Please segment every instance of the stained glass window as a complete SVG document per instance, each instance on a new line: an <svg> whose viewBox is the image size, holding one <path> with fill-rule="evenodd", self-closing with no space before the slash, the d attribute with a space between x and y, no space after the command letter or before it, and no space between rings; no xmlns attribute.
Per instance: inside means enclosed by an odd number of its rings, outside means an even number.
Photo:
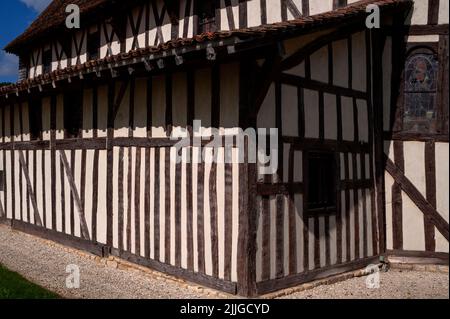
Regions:
<svg viewBox="0 0 450 319"><path fill-rule="evenodd" d="M406 62L405 68L404 99L404 107L403 130L409 132L432 133L436 131L436 97L437 85L438 63L435 55L431 53L418 53L410 55Z"/></svg>

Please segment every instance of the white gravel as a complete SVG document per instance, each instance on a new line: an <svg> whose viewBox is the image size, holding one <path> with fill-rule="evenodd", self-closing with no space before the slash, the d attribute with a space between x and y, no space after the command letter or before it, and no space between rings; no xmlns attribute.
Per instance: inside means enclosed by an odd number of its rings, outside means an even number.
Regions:
<svg viewBox="0 0 450 319"><path fill-rule="evenodd" d="M190 299L228 297L222 294L214 294L190 284L181 283L135 271L127 271L105 266L100 264L94 260L79 255L58 245L50 245L38 238L14 231L7 227L0 225L0 263L9 269L18 272L29 280L59 294L65 298L116 299ZM289 295L282 298L316 299L321 298L359 298L377 299L382 298L399 298L403 299L420 298L449 298L449 278L448 273L440 273L392 270L387 273L381 273L381 289L366 289L366 277L353 278L345 281L330 285L322 286ZM66 289L66 266L74 263L80 267L81 275L81 289Z"/></svg>
<svg viewBox="0 0 450 319"><path fill-rule="evenodd" d="M35 237L14 231L0 224L0 263L11 270L19 273L32 282L53 291L66 298L109 299L187 299L212 298L212 296L188 288L183 284L137 272L121 270L101 265L95 261L72 252L68 252L58 245L51 246ZM66 266L72 264L78 265L80 269L80 289L66 289L66 279L69 274L66 271Z"/></svg>
<svg viewBox="0 0 450 319"><path fill-rule="evenodd" d="M313 289L303 291L286 296L281 298L296 299L449 299L449 273L414 271L403 271L392 269L389 272L380 272L380 288L376 289L369 289L366 285L366 277L356 277L339 283L323 286L319 286Z"/></svg>

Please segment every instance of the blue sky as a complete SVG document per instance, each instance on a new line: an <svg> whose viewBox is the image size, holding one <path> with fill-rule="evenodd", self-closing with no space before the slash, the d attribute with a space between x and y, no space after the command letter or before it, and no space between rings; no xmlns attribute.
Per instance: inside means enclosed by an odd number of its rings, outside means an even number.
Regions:
<svg viewBox="0 0 450 319"><path fill-rule="evenodd" d="M51 0L0 0L0 49L3 49L9 42L22 33L37 16L48 4ZM6 54L3 50L0 50L0 82L13 82L17 81L17 57Z"/></svg>

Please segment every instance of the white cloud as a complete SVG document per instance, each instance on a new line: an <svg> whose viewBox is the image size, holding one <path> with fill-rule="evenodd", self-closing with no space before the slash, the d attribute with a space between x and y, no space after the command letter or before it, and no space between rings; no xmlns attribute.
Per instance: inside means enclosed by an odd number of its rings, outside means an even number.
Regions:
<svg viewBox="0 0 450 319"><path fill-rule="evenodd" d="M17 56L0 51L0 77L13 77L17 76L18 72L18 60Z"/></svg>
<svg viewBox="0 0 450 319"><path fill-rule="evenodd" d="M48 5L51 1L52 0L19 0L22 2L28 7L32 8L33 9L38 12L40 12L44 10Z"/></svg>

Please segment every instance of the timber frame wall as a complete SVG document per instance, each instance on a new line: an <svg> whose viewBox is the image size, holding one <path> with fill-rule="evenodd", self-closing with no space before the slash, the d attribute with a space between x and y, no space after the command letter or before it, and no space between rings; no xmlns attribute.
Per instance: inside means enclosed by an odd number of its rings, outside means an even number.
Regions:
<svg viewBox="0 0 450 319"><path fill-rule="evenodd" d="M390 37L399 37L395 22L387 19L380 30L366 30L360 21L343 27L326 29L276 43L269 41L257 48L247 47L233 55L217 48L216 61L205 61L203 52L194 52L184 64L167 63L163 70L153 69L150 74L142 65L133 65L131 75L127 67L117 68L117 75L107 72L74 77L67 84L47 85L32 97L42 100L42 135L36 140L31 140L29 121L31 104L25 95L12 96L2 105L0 115L0 221L10 223L14 228L106 256L110 254L177 276L234 294L254 296L376 263L381 255L394 254L435 257L448 261L448 201L432 196L448 190L448 179L443 180L447 158L442 155L448 147L448 130L437 136L405 137L391 131L385 114L393 114L395 95L401 64L388 59L402 49L388 45ZM184 127L191 131L193 119L200 119L207 133L210 127L220 128L222 135L235 135L237 128L279 128L279 169L274 176L260 176L258 164L171 163L175 142L168 138L171 132ZM324 151L334 154L337 171L336 186L337 209L332 215L312 215L307 210L308 152ZM111 45L102 46L101 57L151 43L148 32L141 14L137 11L129 21L142 21L129 28L125 42L113 41L112 33L103 33ZM417 224L403 217L408 211L400 205L390 208L390 189L412 199L423 221L425 248L408 241L412 238L400 235ZM402 153L401 143L407 151L410 138L424 145L424 167L435 156L426 175L426 194L421 193L422 188L411 181L405 160L415 157ZM69 91L82 92L82 128L78 139L68 139L64 119L64 94ZM412 35L439 34L439 52L443 57L448 50L448 16L447 22L404 28ZM238 21L242 26L245 11L240 1L238 6L224 6L220 12L237 20L221 19L219 23ZM300 1L311 5L299 7L298 1L288 1L279 19L291 19L294 2L300 10L313 9L320 2ZM247 149L221 148L217 156L247 154ZM74 63L82 63L86 53L81 40ZM198 149L187 144L182 156L198 155ZM383 152L391 140L395 140L394 155ZM448 96L442 86L443 109L448 109ZM173 30L160 24L155 35ZM435 247L430 242L430 228L437 234ZM29 73L39 75L39 61ZM333 0L331 8L345 3ZM205 139L206 154L212 156ZM437 13L429 11L433 22ZM257 2L248 0L246 8ZM65 64L59 60L55 63L63 68ZM278 11L271 8L265 15Z"/></svg>
<svg viewBox="0 0 450 319"><path fill-rule="evenodd" d="M239 126L239 63L230 62L213 66L191 67L148 77L135 76L114 79L72 82L70 89L75 89L83 95L83 126L80 138L67 139L64 124L64 88L51 94L41 93L43 132L39 140L30 141L28 104L26 100L3 106L1 112L2 143L0 147L0 170L4 172L0 203L1 218L11 220L14 228L42 236L102 255L112 254L166 273L186 278L220 290L235 294L241 267L238 263L238 238L246 237L239 228L245 215L244 197L237 190L246 187L247 164L192 164L171 162L177 141L169 139L170 132L184 126L191 130L193 118L201 119L205 126L226 127L223 132ZM223 158L228 151L236 160L239 150L235 147L226 149L222 147L216 155ZM182 156L198 156L199 149L186 144ZM213 155L206 139L202 145L209 157Z"/></svg>
<svg viewBox="0 0 450 319"><path fill-rule="evenodd" d="M386 248L389 254L406 259L413 257L421 262L432 261L448 263L449 241L449 206L448 202L449 172L448 88L449 37L448 14L449 2L441 0L415 1L414 11L408 16L405 24L401 21L394 20L392 29L386 29L380 36L384 47L382 56L384 80L385 85L379 88L383 96L384 114L383 124L384 130L385 175L386 225ZM411 133L402 131L403 113L403 86L404 76L402 67L409 53L418 48L426 49L434 54L439 64L437 76L438 85L436 95L437 124L436 131L432 133Z"/></svg>
<svg viewBox="0 0 450 319"><path fill-rule="evenodd" d="M376 208L374 133L371 86L372 81L371 64L371 32L353 26L322 34L311 36L312 40L304 45L301 39L288 40L284 45L290 53L292 44L301 47L277 65L274 80L269 86L267 95L258 112L258 127L277 127L281 133L279 158L280 168L275 177L260 176L258 184L258 212L256 266L256 291L261 294L344 271L359 268L376 261L381 251L379 236L382 218ZM308 173L308 154L313 151L325 151L333 154L338 174L336 184L337 210L331 214L309 213L306 205Z"/></svg>

